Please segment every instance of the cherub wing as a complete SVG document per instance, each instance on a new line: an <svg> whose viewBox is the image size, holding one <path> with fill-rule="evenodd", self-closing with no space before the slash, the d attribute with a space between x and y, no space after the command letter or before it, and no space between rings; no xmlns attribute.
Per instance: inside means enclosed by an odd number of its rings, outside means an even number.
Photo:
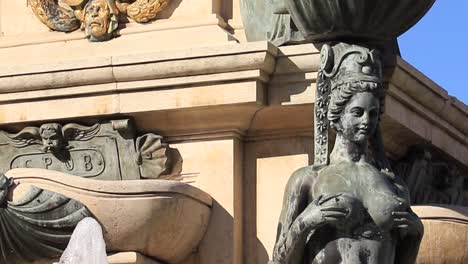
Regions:
<svg viewBox="0 0 468 264"><path fill-rule="evenodd" d="M92 126L88 127L72 123L64 126L62 129L63 136L65 140L70 141L70 140L77 141L84 141L88 140L92 138L99 132L100 128L100 124L96 124Z"/></svg>
<svg viewBox="0 0 468 264"><path fill-rule="evenodd" d="M36 144L41 145L42 143L41 137L39 132L39 128L35 127L27 127L15 134L12 134L2 131L1 130L1 134L7 139L8 143L18 148L21 148Z"/></svg>

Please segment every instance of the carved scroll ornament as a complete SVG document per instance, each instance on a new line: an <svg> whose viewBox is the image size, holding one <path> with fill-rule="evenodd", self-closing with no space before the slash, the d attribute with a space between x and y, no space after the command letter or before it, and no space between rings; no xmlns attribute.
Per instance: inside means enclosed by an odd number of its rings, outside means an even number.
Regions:
<svg viewBox="0 0 468 264"><path fill-rule="evenodd" d="M113 38L119 25L121 18L126 16L139 23L146 23L154 20L159 13L167 6L170 0L27 0L32 10L39 20L51 29L56 31L67 32L75 31L81 27L90 41L105 41Z"/></svg>

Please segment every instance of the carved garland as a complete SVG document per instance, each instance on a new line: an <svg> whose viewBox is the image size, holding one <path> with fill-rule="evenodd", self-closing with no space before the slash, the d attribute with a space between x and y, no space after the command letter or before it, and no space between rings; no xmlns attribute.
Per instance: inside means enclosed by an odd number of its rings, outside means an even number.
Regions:
<svg viewBox="0 0 468 264"><path fill-rule="evenodd" d="M327 116L328 112L328 108L330 89L330 82L325 79L323 70L320 70L318 74L316 93L316 99L314 113L314 124L315 144L315 151L314 164L319 165L327 165L328 161L328 128L329 126Z"/></svg>
<svg viewBox="0 0 468 264"><path fill-rule="evenodd" d="M126 16L138 23L146 23L154 20L159 13L166 7L170 0L28 0L28 4L30 5L32 10L41 22L54 31L71 32L80 28L84 30L90 41L102 41L110 39L113 37L120 21L120 15ZM93 8L94 4L99 8ZM88 30L93 27L95 30Z"/></svg>

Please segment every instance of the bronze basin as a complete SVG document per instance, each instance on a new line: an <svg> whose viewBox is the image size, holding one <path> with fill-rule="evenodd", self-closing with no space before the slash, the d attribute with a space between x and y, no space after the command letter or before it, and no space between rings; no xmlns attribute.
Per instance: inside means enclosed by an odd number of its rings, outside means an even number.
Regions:
<svg viewBox="0 0 468 264"><path fill-rule="evenodd" d="M418 1L410 0L344 0L337 1L319 0L303 0L297 1L285 0L288 9L294 21L302 21L301 24L295 23L299 30L304 34L306 38L315 41L321 41L345 39L362 39L374 41L390 40L396 38L414 25L423 17L436 0L422 0Z"/></svg>

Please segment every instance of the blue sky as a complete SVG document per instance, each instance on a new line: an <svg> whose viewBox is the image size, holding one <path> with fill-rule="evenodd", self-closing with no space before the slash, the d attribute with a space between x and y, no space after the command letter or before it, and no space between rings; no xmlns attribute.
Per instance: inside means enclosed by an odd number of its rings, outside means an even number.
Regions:
<svg viewBox="0 0 468 264"><path fill-rule="evenodd" d="M400 51L403 58L445 89L451 94L468 105L468 0L437 0L431 9L422 20L411 29L399 38Z"/></svg>

